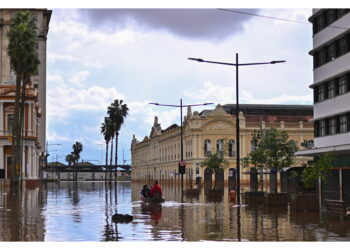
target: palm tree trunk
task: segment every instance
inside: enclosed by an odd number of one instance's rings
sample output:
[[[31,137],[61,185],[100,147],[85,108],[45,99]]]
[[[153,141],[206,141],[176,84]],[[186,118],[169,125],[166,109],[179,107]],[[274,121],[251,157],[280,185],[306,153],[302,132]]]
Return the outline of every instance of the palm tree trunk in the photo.
[[[20,172],[19,176],[21,180],[23,179],[22,172],[23,172],[22,168],[23,152],[23,144],[24,146],[23,140],[24,142],[23,137],[25,136],[24,125],[24,120],[25,102],[25,98],[26,84],[27,80],[24,80],[22,83],[22,87],[21,85],[22,90],[20,102],[20,113],[18,130],[19,138],[19,152],[18,159],[20,163]]]
[[[117,166],[118,158],[118,138],[119,134],[120,133],[116,132],[115,145],[115,178],[117,178],[117,168],[118,164]]]
[[[112,175],[112,168],[113,152],[113,136],[111,140],[111,146],[110,157],[110,161],[109,176],[109,180],[111,183]]]
[[[109,142],[106,141],[106,157],[105,172],[105,182],[107,179],[107,173],[108,159],[108,148]]]
[[[11,168],[11,181],[17,181],[17,171],[16,169],[18,161],[18,142],[17,138],[19,137],[18,133],[19,121],[20,96],[21,82],[21,75],[22,75],[19,71],[16,77],[16,91],[15,104],[14,115],[12,131],[12,147]]]

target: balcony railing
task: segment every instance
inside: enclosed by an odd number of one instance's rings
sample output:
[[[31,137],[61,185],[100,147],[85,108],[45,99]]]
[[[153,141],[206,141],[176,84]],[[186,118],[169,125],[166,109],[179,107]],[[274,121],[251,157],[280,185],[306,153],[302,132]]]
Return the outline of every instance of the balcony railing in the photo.
[[[36,131],[32,130],[25,130],[27,131],[23,131],[22,134],[25,137],[36,137]],[[6,130],[0,130],[0,136],[12,136],[12,131]]]

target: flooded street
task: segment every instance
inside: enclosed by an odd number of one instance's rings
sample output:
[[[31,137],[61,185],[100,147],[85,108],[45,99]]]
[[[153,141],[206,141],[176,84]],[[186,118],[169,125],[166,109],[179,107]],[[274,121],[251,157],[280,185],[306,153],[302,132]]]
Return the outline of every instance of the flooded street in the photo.
[[[11,193],[6,189],[1,189],[0,214],[0,241],[46,241],[50,242],[73,241],[201,241],[350,241],[350,216],[321,213],[292,212],[285,208],[242,207],[238,208],[229,199],[228,190],[225,191],[222,197],[211,199],[205,196],[203,188],[198,196],[185,196],[181,202],[180,187],[172,185],[162,185],[166,202],[162,204],[147,205],[139,201],[139,194],[142,184],[126,182],[118,182],[117,193],[114,183],[110,186],[102,182],[62,182],[58,183],[48,183],[43,189],[27,190]],[[113,224],[111,217],[116,212],[123,214],[130,214],[134,216],[134,220],[127,224]]]

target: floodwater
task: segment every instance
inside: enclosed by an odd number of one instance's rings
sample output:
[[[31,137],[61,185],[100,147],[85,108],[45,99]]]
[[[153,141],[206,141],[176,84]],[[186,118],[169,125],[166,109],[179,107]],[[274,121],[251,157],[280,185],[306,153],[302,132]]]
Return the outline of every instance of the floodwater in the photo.
[[[107,185],[103,182],[62,182],[58,183],[47,183],[42,189],[24,190],[17,192],[2,188],[0,200],[0,241],[45,241],[49,242],[94,241],[238,241],[350,241],[350,216],[321,213],[292,212],[287,208],[274,209],[270,208],[243,206],[239,208],[230,201],[227,188],[222,196],[213,199],[206,196],[203,187],[199,195],[181,197],[179,186],[162,184],[166,202],[162,204],[147,205],[139,201],[139,190],[143,187],[141,183],[118,182],[117,189],[114,183]],[[124,224],[113,224],[111,217],[116,212],[123,214],[130,214],[134,216],[134,220],[130,223]]]

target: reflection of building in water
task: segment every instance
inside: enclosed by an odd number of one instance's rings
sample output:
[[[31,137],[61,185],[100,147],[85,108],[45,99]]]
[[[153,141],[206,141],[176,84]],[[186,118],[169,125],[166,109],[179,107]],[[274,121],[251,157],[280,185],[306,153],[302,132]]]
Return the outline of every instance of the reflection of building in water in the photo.
[[[39,179],[39,154],[45,152],[46,109],[46,51],[47,35],[52,11],[45,9],[0,9],[0,105],[0,179],[11,179],[10,172],[12,149],[11,145],[12,127],[14,116],[15,86],[15,81],[16,77],[10,65],[10,59],[7,52],[8,42],[7,33],[10,28],[11,19],[17,11],[28,11],[37,18],[38,35],[37,38],[37,51],[40,62],[37,75],[31,77],[31,82],[27,84],[24,118],[24,125],[22,133],[24,138],[23,147],[23,154],[20,175],[26,182],[31,184],[35,182]]]
[[[235,112],[235,105],[226,105],[222,106],[218,105],[214,110],[205,110],[199,113],[196,111],[192,113],[191,108],[188,108],[187,115],[184,119],[183,145],[184,159],[187,162],[185,180],[193,180],[197,177],[203,178],[205,174],[204,169],[200,167],[200,163],[210,154],[215,153],[223,154],[229,162],[229,168],[224,171],[224,179],[228,180],[229,174],[235,168],[236,162],[236,128],[234,116]],[[241,157],[246,156],[252,149],[251,143],[252,133],[256,130],[263,130],[271,128],[283,129],[288,132],[290,139],[295,140],[299,148],[305,145],[304,141],[309,141],[313,139],[313,125],[310,121],[313,115],[312,109],[312,105],[264,105],[242,104],[240,107],[240,133]],[[180,127],[175,124],[163,130],[156,116],[149,136],[147,136],[140,142],[134,137],[131,144],[132,162],[132,180],[145,180],[149,179],[172,180],[178,178],[178,165],[181,156],[180,147]],[[241,171],[241,180],[248,181],[248,175],[243,175],[243,171]],[[300,162],[295,163],[300,166]]]
[[[238,209],[229,200],[228,190],[227,187],[222,198],[222,202],[206,202],[206,197],[202,187],[200,195],[196,198],[185,197],[184,203],[179,202],[181,199],[179,194],[169,191],[173,189],[173,185],[165,184],[162,186],[166,199],[166,203],[162,204],[161,217],[156,224],[148,210],[143,213],[142,207],[142,203],[132,207],[132,213],[135,215],[142,213],[142,221],[145,225],[145,229],[149,234],[149,240],[155,239],[172,240],[198,241],[202,240],[245,241],[292,241],[319,240],[331,239],[332,236],[327,236],[327,226],[331,231],[331,226],[337,224],[332,219],[323,226],[320,214],[299,212],[291,212],[286,208],[241,207],[239,216]],[[132,186],[132,200],[135,201],[139,200],[138,191],[142,188],[142,184],[134,183]],[[349,236],[345,228],[340,232],[341,228],[337,228],[339,235],[344,234]],[[344,223],[350,223],[350,220],[344,220]]]
[[[46,193],[38,189],[17,191],[15,191],[11,196],[10,189],[6,189],[3,204],[5,205],[0,210],[0,241],[44,241],[45,237],[45,221],[44,216],[42,213],[44,205],[44,201],[46,198],[42,196]]]

